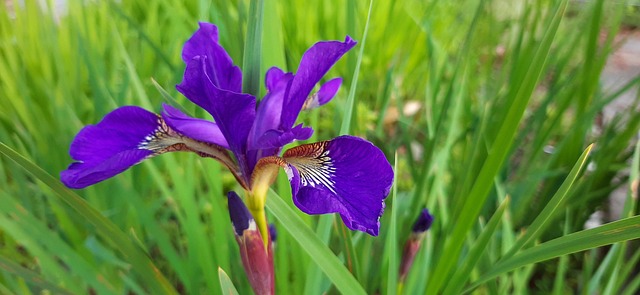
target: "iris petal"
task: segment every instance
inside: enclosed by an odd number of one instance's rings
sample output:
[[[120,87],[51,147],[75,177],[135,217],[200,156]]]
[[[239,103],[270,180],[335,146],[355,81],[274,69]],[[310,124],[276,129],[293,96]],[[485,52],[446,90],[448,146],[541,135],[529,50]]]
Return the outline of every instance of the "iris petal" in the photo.
[[[198,56],[207,56],[207,74],[216,87],[235,92],[241,92],[242,84],[242,73],[239,67],[236,66],[229,55],[219,43],[218,28],[214,25],[209,23],[199,22],[199,28],[185,44],[182,53],[182,58],[185,63],[189,64],[192,59]]]
[[[250,151],[265,148],[259,145],[260,138],[264,136],[267,131],[272,130],[278,130],[282,109],[284,94],[288,84],[294,76],[290,73],[284,73],[279,69],[275,67],[269,69],[266,75],[265,83],[269,92],[267,94],[260,102],[256,114],[256,118],[251,130],[248,141]]]
[[[223,148],[217,145],[196,140],[175,131],[158,115],[135,106],[126,106],[117,109],[108,114],[96,125],[89,125],[83,128],[75,138],[70,147],[70,155],[76,162],[71,164],[67,169],[61,172],[61,180],[67,187],[79,189],[102,181],[112,177],[122,172],[145,159],[167,152],[182,151],[194,152],[203,157],[210,157],[218,160],[228,167],[236,177],[240,174],[236,166]],[[246,185],[241,179],[241,184]]]
[[[308,96],[315,86],[333,65],[347,52],[357,44],[348,35],[344,42],[334,41],[325,41],[316,43],[304,53],[297,71],[294,77],[291,85],[285,97],[285,101],[283,105],[281,125],[281,130],[287,130],[293,126]]]
[[[255,106],[256,102],[254,97],[250,95],[223,90],[214,85],[207,74],[207,56],[197,56],[192,59],[187,66],[183,80],[181,84],[177,85],[177,89],[192,101],[208,111],[213,117],[222,134],[224,135],[229,147],[234,154],[243,172],[244,177],[248,179],[251,170],[246,161],[247,141],[248,136],[256,115],[255,110]]]
[[[312,214],[339,213],[348,228],[363,231],[375,236],[379,230],[379,219],[383,212],[384,206],[383,202],[388,194],[393,181],[393,170],[382,152],[368,141],[352,136],[342,136],[332,140],[299,146],[286,151],[282,157],[288,164],[285,168],[291,183],[294,203],[305,213]]]
[[[276,148],[280,148],[296,140],[306,140],[310,138],[313,133],[313,129],[310,127],[304,127],[301,123],[290,130],[285,132],[283,132],[276,130],[269,130],[263,134],[263,135],[258,141],[258,145],[261,149]]]
[[[196,140],[217,145],[229,149],[228,144],[219,127],[213,122],[207,120],[190,117],[179,110],[167,104],[163,104],[163,110],[162,117],[170,127],[180,133]]]
[[[310,110],[318,107],[323,105],[327,103],[334,97],[342,83],[342,78],[334,78],[321,86],[319,91],[308,97],[304,104],[303,109],[306,110]]]
[[[140,148],[140,144],[147,138],[154,135],[155,131],[160,127],[159,118],[156,114],[135,106],[125,106],[117,109],[108,114],[96,125],[89,125],[83,128],[75,138],[70,147],[70,155],[76,162],[70,165],[68,169],[61,172],[61,181],[70,188],[82,188],[102,181],[122,172],[153,154],[153,151]]]

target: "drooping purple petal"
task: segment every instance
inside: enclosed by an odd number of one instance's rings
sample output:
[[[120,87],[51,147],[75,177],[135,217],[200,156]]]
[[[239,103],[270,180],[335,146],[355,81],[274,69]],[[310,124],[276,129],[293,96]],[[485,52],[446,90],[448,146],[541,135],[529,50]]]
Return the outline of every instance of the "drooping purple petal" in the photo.
[[[217,27],[211,23],[199,22],[199,28],[185,44],[182,53],[182,59],[188,65],[192,59],[198,56],[207,56],[207,74],[214,85],[220,89],[241,93],[242,85],[242,73],[239,67],[234,64],[232,59],[218,41],[219,37]]]
[[[207,74],[207,56],[196,56],[188,63],[182,83],[177,85],[177,89],[192,101],[208,111],[213,117],[222,134],[224,135],[229,147],[234,154],[243,172],[244,177],[248,179],[250,172],[250,167],[248,167],[246,158],[247,144],[247,137],[256,117],[255,108],[256,101],[254,97],[250,95],[228,91],[220,89],[214,85]]]
[[[68,169],[61,172],[61,180],[67,187],[79,189],[102,181],[122,172],[153,154],[152,150],[141,149],[140,145],[155,134],[156,130],[160,127],[159,118],[156,114],[135,106],[125,106],[117,109],[108,114],[96,125],[89,125],[83,128],[75,138],[70,147],[70,155],[76,162],[71,164]]]
[[[334,41],[330,41],[318,42],[305,52],[285,98],[282,112],[281,129],[286,130],[293,126],[307,98],[314,87],[332,66],[348,51],[356,45],[356,42],[347,36],[344,42]]]
[[[289,176],[292,188],[294,202],[304,213],[313,214],[339,213],[348,228],[363,231],[375,236],[379,230],[379,219],[383,212],[384,206],[383,202],[388,194],[394,178],[392,168],[382,152],[368,141],[352,136],[341,136],[332,140],[299,146],[286,151],[283,156],[288,165],[285,170]]]
[[[213,144],[220,146],[224,148],[229,148],[228,144],[220,129],[217,124],[208,120],[193,118],[183,113],[178,109],[166,104],[163,104],[163,110],[162,117],[170,127],[180,133],[196,140]]]
[[[306,110],[310,110],[318,107],[323,105],[327,103],[334,97],[342,83],[342,78],[334,78],[321,86],[318,92],[308,97],[304,104],[303,109]]]

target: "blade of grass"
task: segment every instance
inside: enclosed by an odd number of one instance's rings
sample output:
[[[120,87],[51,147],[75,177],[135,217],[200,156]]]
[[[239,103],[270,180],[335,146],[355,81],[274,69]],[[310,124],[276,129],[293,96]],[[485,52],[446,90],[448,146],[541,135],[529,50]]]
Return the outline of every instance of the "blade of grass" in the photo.
[[[564,255],[559,258],[557,270],[554,283],[553,290],[553,295],[561,295],[566,293],[564,281],[568,268],[569,256]],[[567,209],[566,217],[564,227],[564,233],[565,235],[569,234],[570,227],[571,223],[571,215]]]
[[[343,264],[306,224],[302,220],[274,191],[270,190],[266,203],[266,207],[280,222],[283,227],[294,237],[302,249],[304,249],[312,260],[320,267],[340,292],[344,294],[366,294],[362,287],[351,273],[345,268]]]
[[[179,104],[176,99],[169,94],[154,78],[150,78],[153,85],[158,91],[165,100],[169,104],[177,108],[184,113],[190,116],[193,116]]]
[[[507,196],[498,208],[482,231],[481,233],[475,241],[462,266],[454,274],[452,278],[443,292],[443,294],[460,294],[460,292],[469,278],[473,269],[480,259],[487,248],[501,220],[506,208],[508,208],[510,198]]]
[[[225,295],[237,295],[239,294],[231,280],[226,273],[222,268],[218,268],[218,274],[222,292]]]
[[[55,294],[73,294],[73,293],[53,283],[48,281],[39,274],[20,265],[0,255],[0,269],[7,272],[17,276],[23,279],[41,291],[47,290]]]
[[[309,294],[322,291],[326,289],[326,278],[321,270],[318,266],[313,264],[309,264],[307,270],[307,280],[305,284],[305,289],[304,293]],[[331,234],[332,224],[334,224],[334,214],[327,214],[320,217],[316,229],[316,236],[322,241],[323,245],[328,245],[331,238]]]
[[[396,203],[397,187],[397,179],[393,185],[391,200],[392,204],[391,209],[391,218],[387,235],[388,235],[385,244],[386,254],[388,261],[387,284],[387,295],[396,295],[400,289],[398,283],[398,271],[399,267],[398,263],[397,240],[397,211],[398,203]],[[398,155],[396,151],[394,159],[394,171],[397,171]]]
[[[245,42],[243,60],[243,92],[246,93],[251,94],[257,97],[260,89],[260,69],[261,57],[263,24],[264,4],[264,0],[250,0],[248,25],[247,28],[247,37]]]
[[[29,173],[44,183],[52,189],[60,199],[73,209],[89,223],[93,225],[98,233],[106,240],[112,243],[125,259],[145,282],[145,286],[157,294],[176,294],[175,290],[168,281],[156,267],[145,252],[141,249],[124,233],[114,224],[103,216],[80,197],[68,188],[64,187],[60,181],[53,177],[36,165],[1,142],[0,143],[0,152],[9,159],[13,161]]]
[[[366,22],[359,51],[357,60],[353,74],[353,79],[352,79],[346,104],[345,105],[345,112],[342,119],[343,119],[341,126],[339,135],[344,135],[349,133],[351,127],[351,123],[353,115],[353,111],[355,102],[355,97],[358,81],[361,63],[364,55],[364,51],[369,27],[369,23],[373,4],[373,0],[370,0],[368,13]]]
[[[518,251],[526,246],[542,234],[543,230],[550,225],[549,223],[557,210],[566,202],[566,198],[568,195],[578,177],[585,166],[588,157],[593,147],[593,143],[587,147],[578,160],[561,186],[544,208],[528,228],[524,235],[518,239],[513,247],[504,255],[502,259],[506,259],[514,255]]]
[[[510,258],[497,262],[493,268],[483,275],[469,287],[465,289],[465,293],[469,292],[481,284],[501,274],[515,269],[521,267],[561,256],[579,252],[619,242],[640,238],[640,216],[635,216],[606,224],[596,228],[581,231],[546,242],[534,247],[524,250]]]
[[[438,262],[433,276],[428,283],[427,294],[437,294],[445,283],[446,279],[450,277],[449,273],[457,261],[467,233],[472,227],[491,189],[492,180],[497,174],[506,158],[529,100],[546,62],[550,48],[568,1],[564,0],[556,10],[532,61],[523,82],[514,93],[513,102],[507,113],[494,141],[491,145],[487,158],[482,166],[480,173],[474,183],[449,237],[445,243],[444,250]]]

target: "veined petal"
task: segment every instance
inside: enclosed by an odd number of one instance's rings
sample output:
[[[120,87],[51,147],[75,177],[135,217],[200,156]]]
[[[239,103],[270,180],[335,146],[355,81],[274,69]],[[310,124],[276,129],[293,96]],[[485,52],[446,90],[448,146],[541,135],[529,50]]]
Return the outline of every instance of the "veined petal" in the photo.
[[[375,236],[379,230],[379,219],[383,212],[384,206],[384,200],[388,194],[394,178],[391,166],[381,151],[368,141],[352,136],[341,136],[329,141],[315,143],[303,145],[287,150],[282,156],[287,164],[285,170],[289,176],[292,188],[294,203],[304,212],[312,214],[339,213],[348,228],[363,231]]]
[[[61,172],[61,181],[70,188],[82,188],[102,181],[122,172],[146,158],[153,155],[153,151],[139,148],[140,144],[149,136],[153,136],[159,125],[157,115],[135,106],[125,106],[117,109],[106,115],[101,122],[96,125],[89,125],[83,128],[75,137],[70,148],[70,155],[76,162],[71,164],[68,169]]]
[[[163,104],[163,110],[162,117],[164,120],[171,128],[184,135],[197,140],[217,145],[228,149],[229,147],[227,142],[220,129],[216,123],[207,120],[189,117],[178,109],[167,104]]]
[[[96,125],[90,125],[83,128],[76,136],[70,147],[70,155],[76,162],[71,164],[67,169],[61,172],[61,180],[67,187],[79,189],[103,181],[116,175],[147,158],[167,152],[176,151],[192,151],[204,157],[211,157],[219,160],[228,167],[234,174],[238,174],[237,169],[226,153],[221,147],[189,138],[178,133],[169,127],[159,115],[135,106],[126,106],[117,109],[108,114]]]
[[[285,97],[282,113],[281,129],[285,130],[293,126],[307,98],[312,90],[315,86],[332,66],[348,51],[356,45],[356,42],[347,36],[344,42],[334,41],[330,41],[318,42],[305,52],[289,89]]]
[[[209,78],[207,74],[207,56],[197,56],[192,59],[187,66],[183,80],[181,84],[177,85],[177,89],[192,101],[206,110],[212,115],[216,123],[227,142],[230,149],[234,153],[243,172],[243,177],[247,181],[251,171],[246,159],[247,143],[249,132],[252,127],[256,115],[255,110],[255,106],[256,102],[254,97],[250,95],[224,90],[217,87]]]
[[[207,56],[207,74],[215,86],[221,89],[237,92],[241,92],[242,84],[242,73],[239,67],[234,64],[232,59],[219,43],[219,39],[218,30],[216,26],[212,24],[204,22],[199,22],[199,28],[185,44],[182,53],[182,59],[188,65],[192,59],[198,56]]]
[[[334,97],[342,83],[342,78],[334,78],[321,86],[319,91],[309,96],[306,100],[303,106],[303,110],[310,110],[318,107],[323,105],[327,103]]]

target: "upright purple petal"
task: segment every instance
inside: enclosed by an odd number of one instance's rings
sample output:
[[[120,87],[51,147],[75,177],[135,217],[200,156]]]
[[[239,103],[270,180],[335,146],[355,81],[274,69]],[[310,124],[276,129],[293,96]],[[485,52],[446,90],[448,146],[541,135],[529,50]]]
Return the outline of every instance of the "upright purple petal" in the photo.
[[[298,70],[294,77],[291,85],[285,97],[285,101],[283,105],[281,127],[282,130],[287,130],[293,126],[308,96],[315,86],[333,65],[348,51],[356,45],[356,42],[347,36],[344,42],[334,41],[330,41],[318,42],[305,52],[300,63]]]
[[[321,86],[318,92],[311,95],[307,98],[303,106],[303,110],[310,110],[318,107],[323,105],[327,103],[334,97],[342,83],[342,78],[334,78]]]
[[[268,92],[260,102],[257,109],[255,121],[250,132],[248,142],[250,150],[257,150],[263,148],[259,144],[260,140],[268,130],[279,130],[281,115],[285,92],[293,76],[291,73],[285,73],[277,67],[273,67],[267,71],[265,82]]]
[[[384,206],[384,200],[388,194],[394,178],[392,168],[382,152],[368,141],[352,136],[341,136],[332,140],[299,146],[286,151],[283,156],[288,165],[285,170],[289,176],[292,187],[294,203],[304,212],[312,214],[339,213],[348,228],[363,231],[375,236],[379,230],[379,219],[383,212]]]
[[[160,126],[159,117],[155,114],[135,106],[125,106],[117,109],[108,114],[96,125],[88,125],[81,130],[72,142],[70,149],[70,155],[76,162],[70,165],[67,170],[61,171],[61,180],[67,187],[79,189],[100,182],[122,172],[155,153],[151,150],[141,148],[141,146],[148,138],[153,137]]]
[[[177,89],[192,101],[208,111],[213,117],[217,125],[224,136],[230,149],[234,153],[243,172],[244,177],[247,181],[250,174],[250,167],[248,167],[246,158],[247,144],[247,139],[256,115],[255,110],[255,106],[256,102],[253,96],[220,89],[214,85],[207,74],[208,57],[204,56],[197,56],[192,59],[187,66],[183,80],[181,84],[177,85]]]
[[[286,73],[278,67],[272,67],[266,72],[265,79],[265,85],[268,92],[274,92],[278,86],[283,82],[287,82],[294,76],[290,73]]]
[[[220,89],[241,93],[242,85],[242,73],[239,67],[234,64],[232,59],[219,43],[218,28],[214,25],[209,23],[199,22],[199,28],[185,44],[182,53],[182,59],[188,65],[192,59],[198,56],[207,56],[207,74],[214,85]]]
[[[229,146],[218,125],[213,122],[207,120],[194,118],[188,116],[176,108],[166,104],[163,104],[163,110],[162,117],[171,128],[182,134],[199,141],[214,144],[228,149]]]

